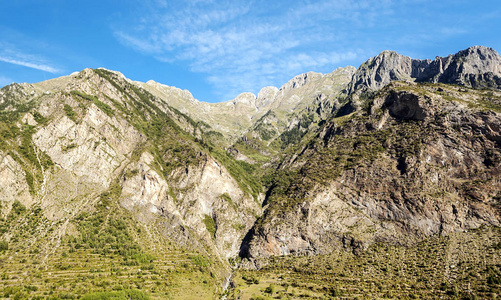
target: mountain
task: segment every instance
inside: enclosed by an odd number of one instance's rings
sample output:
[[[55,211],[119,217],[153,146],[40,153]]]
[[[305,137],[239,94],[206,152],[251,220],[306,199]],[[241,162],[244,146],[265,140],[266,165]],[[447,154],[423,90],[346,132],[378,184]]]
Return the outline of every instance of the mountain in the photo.
[[[289,115],[296,114],[312,104],[316,98],[324,100],[328,99],[335,100],[351,79],[355,68],[351,67],[341,68],[329,74],[323,74],[311,72],[299,75],[293,78],[279,89],[271,86],[261,89],[257,96],[251,93],[243,93],[230,101],[219,103],[207,103],[196,100],[189,92],[150,81],[146,83],[134,82],[139,86],[161,99],[168,99],[168,104],[194,119],[202,121],[209,125],[212,129],[222,134],[227,141],[225,145],[230,144],[241,137],[253,127],[259,127],[259,120],[266,114],[272,113],[278,116],[279,124],[287,124]],[[284,129],[280,126],[280,128],[268,129],[274,131],[274,135],[281,133]]]
[[[474,46],[447,57],[437,57],[433,60],[428,59],[424,60],[416,59],[401,55],[393,51],[384,51],[377,56],[369,59],[358,68],[350,86],[352,92],[360,89],[377,90],[381,88],[392,81],[401,80],[414,80],[417,82],[422,82],[456,84],[476,88],[494,88],[499,89],[501,86],[501,57],[494,49],[481,46]]]
[[[296,76],[281,87],[265,87],[256,95],[245,93],[230,101],[212,104],[198,101],[187,91],[150,81],[145,83],[129,80],[119,72],[102,69],[87,69],[71,75],[34,84],[13,84],[0,89],[0,288],[5,297],[17,298],[54,296],[65,299],[106,297],[127,298],[242,298],[259,297],[395,297],[408,294],[410,285],[415,298],[489,296],[501,292],[500,246],[501,200],[501,58],[494,49],[475,46],[444,58],[417,60],[387,50],[358,67],[340,68],[328,74],[310,72]]]
[[[183,293],[197,288],[198,282],[205,282],[204,294],[221,292],[221,281],[230,269],[226,257],[233,257],[238,253],[241,240],[261,212],[256,189],[257,183],[243,176],[242,167],[231,160],[221,150],[209,148],[202,136],[194,137],[204,126],[177,111],[115,72],[87,69],[77,74],[37,84],[15,84],[3,88],[0,102],[2,107],[1,126],[2,146],[0,150],[2,187],[1,199],[2,239],[8,242],[9,253],[21,253],[14,258],[7,256],[6,277],[13,277],[19,260],[34,262],[28,274],[16,276],[42,290],[44,280],[53,281],[51,274],[59,274],[54,284],[62,284],[61,293],[75,290],[57,279],[65,277],[69,270],[78,270],[71,276],[79,276],[79,270],[107,269],[93,261],[87,263],[88,257],[108,258],[108,264],[123,273],[152,272],[180,287]],[[87,287],[93,279],[88,278],[78,285],[82,293],[92,291]],[[120,286],[123,277],[114,274],[106,279]],[[182,271],[192,275],[171,274],[170,268],[177,269],[181,266]],[[57,260],[63,255],[72,258],[62,264]],[[144,284],[155,286],[159,279],[150,279]],[[44,276],[37,278],[31,276],[43,269]],[[189,282],[184,279],[199,276],[199,281]],[[135,282],[125,280],[128,286],[134,286]]]
[[[501,111],[501,93],[497,91],[482,91],[453,86],[430,84],[426,85],[398,82],[384,87],[366,108],[346,116],[331,119],[323,127],[300,151],[284,158],[282,165],[275,171],[263,218],[256,224],[245,255],[254,258],[295,253],[328,253],[334,248],[364,249],[374,243],[410,244],[426,236],[441,235],[478,227],[483,224],[493,226],[500,226],[499,202],[500,142],[501,117],[491,110]]]

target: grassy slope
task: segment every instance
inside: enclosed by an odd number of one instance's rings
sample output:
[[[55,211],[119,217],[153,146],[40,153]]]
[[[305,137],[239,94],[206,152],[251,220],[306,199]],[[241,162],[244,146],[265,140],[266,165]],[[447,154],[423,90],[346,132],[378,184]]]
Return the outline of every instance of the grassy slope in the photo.
[[[229,299],[299,299],[303,298],[324,299],[432,299],[440,298],[451,299],[495,299],[501,292],[501,228],[481,228],[467,233],[456,233],[446,237],[435,237],[422,242],[410,248],[377,244],[358,255],[341,250],[337,250],[328,255],[308,257],[279,257],[269,260],[269,264],[259,271],[241,270],[234,277],[236,287],[231,291]]]
[[[33,207],[28,210],[18,203],[6,219],[0,222],[0,228],[9,232],[11,238],[7,250],[0,251],[0,296],[22,299],[37,297],[50,297],[56,299],[74,299],[89,293],[130,290],[137,290],[154,299],[190,298],[207,299],[213,298],[220,290],[220,282],[214,275],[218,266],[214,265],[209,258],[193,250],[176,247],[169,241],[161,238],[154,226],[137,223],[130,214],[116,203],[116,191],[111,190],[102,194],[92,213],[82,213],[68,224],[64,222],[52,223],[43,217],[40,209]]]

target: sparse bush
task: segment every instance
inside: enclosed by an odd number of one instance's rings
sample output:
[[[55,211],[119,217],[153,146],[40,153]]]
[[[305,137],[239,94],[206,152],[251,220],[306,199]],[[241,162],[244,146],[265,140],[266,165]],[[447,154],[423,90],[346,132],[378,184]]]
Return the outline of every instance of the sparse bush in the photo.
[[[76,114],[70,105],[66,104],[64,106],[64,110],[68,118],[74,122],[76,122]]]
[[[190,258],[195,265],[203,267],[209,267],[211,262],[210,259],[205,256],[201,255],[193,255],[195,256],[191,256]]]
[[[116,300],[147,300],[150,298],[142,292],[137,290],[125,290],[121,291],[105,292],[100,292],[83,295],[80,299],[85,300],[107,300],[111,299]]]
[[[265,288],[264,292],[269,294],[272,295],[275,291],[275,286],[272,284],[269,285],[269,286]]]
[[[6,241],[0,241],[0,251],[5,251],[9,249],[8,242]]]
[[[214,220],[211,216],[207,215],[204,215],[203,223],[205,224],[207,230],[210,234],[212,238],[215,238],[216,229],[216,225]]]
[[[12,205],[12,207],[8,217],[8,219],[11,219],[17,217],[17,216],[23,214],[25,211],[26,213],[26,208],[22,203],[17,200],[15,200]]]

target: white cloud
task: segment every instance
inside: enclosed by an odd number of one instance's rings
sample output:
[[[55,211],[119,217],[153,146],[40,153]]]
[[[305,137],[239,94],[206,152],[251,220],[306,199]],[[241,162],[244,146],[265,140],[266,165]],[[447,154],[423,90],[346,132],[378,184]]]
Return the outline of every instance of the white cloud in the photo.
[[[52,73],[58,73],[61,71],[60,70],[51,66],[43,64],[26,61],[18,60],[6,57],[1,57],[0,55],[0,61],[13,64],[22,66],[47,72]]]
[[[441,28],[440,31],[443,35],[448,36],[462,35],[463,34],[468,33],[468,30],[464,29],[466,28],[456,27],[443,27],[445,28]]]
[[[8,42],[4,42],[0,41],[0,61],[8,63],[22,66],[51,73],[59,73],[62,71],[48,63],[42,58],[38,56],[24,53],[23,51],[18,50],[18,48]]]
[[[184,1],[170,2],[164,7],[155,4],[159,0],[151,0],[146,7],[152,8],[142,13],[145,15],[116,27],[115,36],[121,43],[143,53],[153,56],[163,62],[179,62],[187,64],[192,72],[207,73],[207,79],[222,97],[234,96],[240,92],[249,91],[256,93],[265,85],[281,85],[294,75],[309,71],[332,70],[345,62],[356,60],[358,54],[346,40],[349,35],[350,26],[368,26],[368,22],[374,24],[378,13],[391,14],[391,1],[363,1],[357,2],[345,0],[337,1],[326,0],[313,2],[287,1],[266,2],[262,0],[246,1],[241,0],[229,1]]]
[[[130,36],[122,32],[114,32],[115,36],[123,43],[141,52],[151,53],[155,53],[160,51],[160,48],[149,42],[141,39]]]

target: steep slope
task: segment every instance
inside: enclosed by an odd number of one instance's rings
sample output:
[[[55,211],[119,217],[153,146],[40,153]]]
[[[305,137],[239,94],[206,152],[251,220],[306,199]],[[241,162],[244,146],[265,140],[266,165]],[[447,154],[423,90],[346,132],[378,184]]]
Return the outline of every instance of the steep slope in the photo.
[[[2,226],[1,240],[11,248],[26,254],[37,249],[33,258],[52,269],[63,251],[74,248],[74,241],[84,250],[122,255],[124,260],[137,260],[139,267],[148,261],[148,255],[159,255],[160,260],[168,259],[170,252],[157,252],[167,246],[173,251],[184,250],[194,257],[206,257],[193,260],[193,265],[202,264],[201,270],[213,284],[206,287],[205,292],[220,293],[222,277],[227,275],[229,265],[226,258],[235,256],[243,238],[261,212],[258,187],[249,176],[243,176],[242,168],[221,150],[206,144],[202,129],[198,131],[198,138],[189,133],[196,133],[196,123],[115,72],[87,69],[77,74],[38,84],[11,85],[2,89],[0,97],[1,113],[0,127],[2,139],[0,152],[2,181],[0,203]],[[25,241],[26,225],[37,234]],[[8,262],[2,268],[11,269],[12,264]],[[189,130],[180,129],[184,123]]]
[[[394,83],[386,87],[366,105],[366,109],[342,117],[334,118],[301,151],[286,158],[274,174],[264,215],[255,225],[250,239],[243,244],[242,253],[245,257],[255,258],[294,253],[328,253],[334,248],[347,248],[358,251],[373,243],[382,241],[397,244],[411,244],[428,236],[466,230],[483,225],[499,226],[501,222],[499,184],[500,165],[501,93],[497,91],[484,91],[437,84]]]

